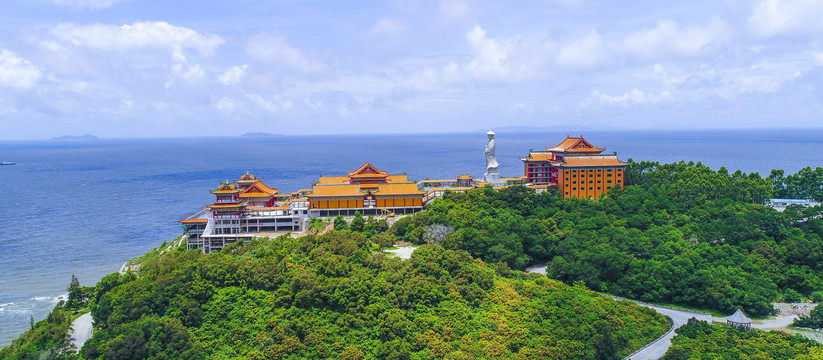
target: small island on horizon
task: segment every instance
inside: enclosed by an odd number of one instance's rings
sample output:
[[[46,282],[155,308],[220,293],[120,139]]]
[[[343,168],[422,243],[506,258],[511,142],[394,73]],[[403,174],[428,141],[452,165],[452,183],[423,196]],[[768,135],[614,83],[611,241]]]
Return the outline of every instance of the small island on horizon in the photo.
[[[54,137],[50,138],[53,140],[96,140],[100,139],[96,136],[91,134],[86,134],[84,135],[66,135]]]
[[[248,132],[241,135],[243,137],[275,137],[284,136],[280,134],[275,134],[264,132]]]

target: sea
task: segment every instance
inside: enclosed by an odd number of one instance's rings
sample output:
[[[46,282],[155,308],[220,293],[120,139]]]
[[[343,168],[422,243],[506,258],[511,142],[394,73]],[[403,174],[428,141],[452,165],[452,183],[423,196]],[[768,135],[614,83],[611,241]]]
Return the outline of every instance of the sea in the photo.
[[[242,173],[251,172],[284,193],[307,188],[322,175],[343,175],[368,161],[391,174],[406,174],[413,180],[454,178],[462,173],[482,178],[485,168],[485,131],[475,133],[441,134],[241,137],[17,141],[0,142],[0,161],[14,161],[17,165],[0,167],[0,347],[6,346],[29,327],[30,319],[41,320],[64,297],[72,275],[77,276],[83,286],[92,286],[104,275],[117,271],[123,263],[183,234],[178,222],[214,201],[210,192],[221,182],[237,179]],[[542,132],[497,132],[496,153],[502,177],[522,176],[522,158],[532,149],[539,150],[554,146],[568,135],[583,135],[590,143],[616,153],[623,160],[670,162],[687,161],[701,162],[712,168],[756,172],[765,177],[774,169],[782,169],[790,175],[805,167],[823,167],[823,129],[782,130],[628,131]]]

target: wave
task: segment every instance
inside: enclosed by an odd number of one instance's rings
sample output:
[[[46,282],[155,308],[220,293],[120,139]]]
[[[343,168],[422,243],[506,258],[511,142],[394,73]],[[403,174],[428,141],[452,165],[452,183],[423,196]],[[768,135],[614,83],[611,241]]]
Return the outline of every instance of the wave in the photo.
[[[31,301],[42,302],[46,302],[50,303],[55,304],[62,300],[66,300],[68,296],[68,293],[64,293],[54,296],[41,296],[35,297],[28,299]]]

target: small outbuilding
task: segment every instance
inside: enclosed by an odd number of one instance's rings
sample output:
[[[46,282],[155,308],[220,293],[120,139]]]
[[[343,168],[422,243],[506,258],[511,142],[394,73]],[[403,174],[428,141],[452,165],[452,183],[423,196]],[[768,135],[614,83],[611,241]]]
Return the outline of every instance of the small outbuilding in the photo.
[[[734,327],[741,329],[747,330],[751,329],[752,320],[745,315],[740,309],[736,309],[738,310],[732,315],[726,318],[728,325]]]

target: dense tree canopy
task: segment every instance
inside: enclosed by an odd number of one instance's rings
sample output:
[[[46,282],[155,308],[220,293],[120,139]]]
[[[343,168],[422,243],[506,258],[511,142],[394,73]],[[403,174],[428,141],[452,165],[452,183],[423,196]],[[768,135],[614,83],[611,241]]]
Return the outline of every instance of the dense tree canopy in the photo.
[[[538,195],[523,187],[511,187],[498,191],[488,188],[459,193],[447,193],[444,198],[429,204],[426,212],[396,222],[391,232],[400,238],[418,243],[430,242],[425,235],[437,226],[446,226],[452,232],[440,242],[446,249],[462,249],[491,263],[502,261],[519,270],[530,264],[547,262],[549,277],[569,283],[584,281],[590,288],[644,301],[669,303],[713,309],[729,313],[739,308],[759,317],[771,312],[773,300],[793,300],[823,289],[823,240],[823,221],[818,216],[823,210],[816,208],[779,212],[761,205],[773,192],[771,183],[757,174],[730,173],[722,168],[717,172],[701,164],[686,163],[664,164],[630,161],[626,174],[629,186],[597,201],[578,199],[563,200],[551,189]]]
[[[377,251],[377,246],[361,233],[344,231],[293,239],[286,236],[272,241],[259,240],[228,245],[222,252],[204,256],[195,251],[176,251],[151,259],[142,265],[139,278],[131,273],[106,275],[88,295],[96,331],[77,357],[92,359],[261,359],[278,358],[411,359],[446,358],[459,359],[494,358],[518,359],[549,358],[620,358],[669,329],[669,321],[652,310],[598,295],[581,284],[572,287],[541,276],[510,270],[503,262],[492,267],[465,252],[431,245],[418,248],[409,260],[404,261]]]
[[[823,346],[800,335],[790,335],[784,332],[776,331],[766,332],[758,330],[745,331],[725,325],[710,325],[704,321],[699,321],[692,318],[687,324],[676,330],[677,335],[672,339],[672,344],[663,359],[668,360],[707,359],[786,359],[809,360],[823,358]]]

